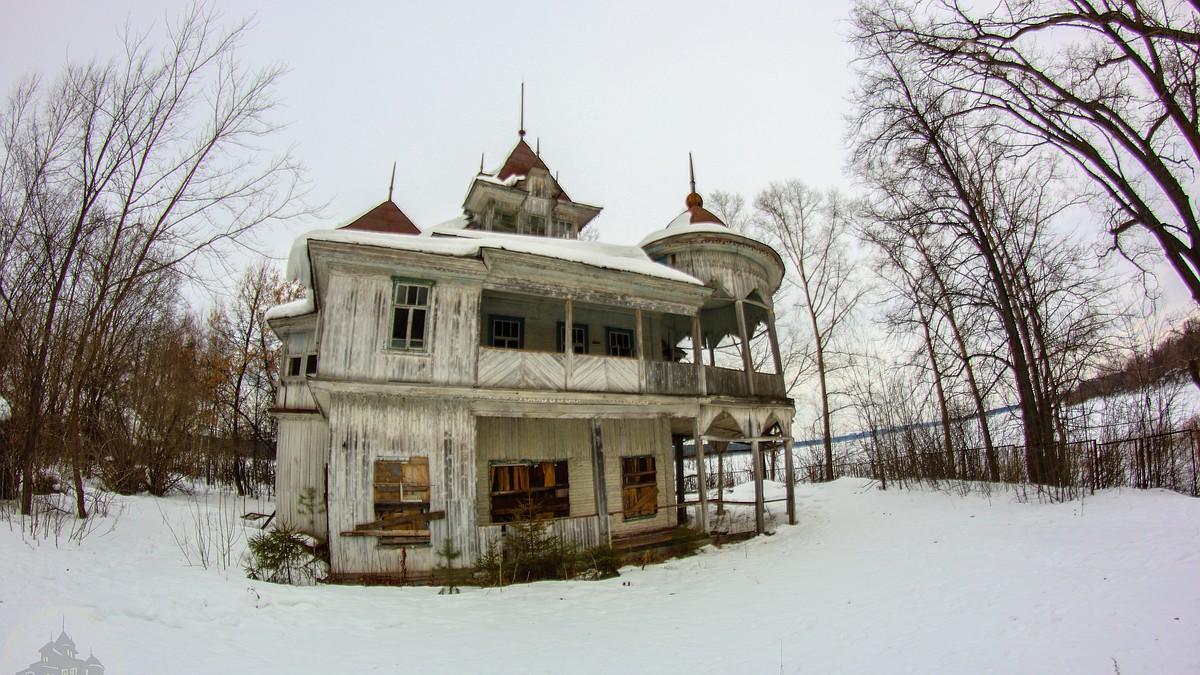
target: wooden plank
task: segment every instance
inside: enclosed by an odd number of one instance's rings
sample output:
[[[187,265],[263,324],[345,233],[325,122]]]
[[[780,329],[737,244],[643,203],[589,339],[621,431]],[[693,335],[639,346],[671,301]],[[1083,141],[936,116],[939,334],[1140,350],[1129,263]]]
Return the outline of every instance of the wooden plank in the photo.
[[[355,530],[368,530],[387,525],[400,524],[413,522],[438,520],[445,519],[445,511],[432,511],[434,512],[415,514],[392,514],[381,519],[362,524],[356,526]]]
[[[352,530],[350,531],[343,531],[340,535],[350,537],[383,537],[401,539],[428,539],[430,536],[430,530]]]

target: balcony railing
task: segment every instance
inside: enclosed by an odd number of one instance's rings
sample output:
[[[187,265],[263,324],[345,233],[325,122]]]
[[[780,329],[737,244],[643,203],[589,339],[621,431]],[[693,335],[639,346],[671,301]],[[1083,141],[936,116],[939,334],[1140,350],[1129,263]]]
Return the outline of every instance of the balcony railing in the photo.
[[[480,347],[478,358],[478,385],[482,387],[560,391],[581,391],[665,394],[674,395],[698,395],[700,391],[697,366],[687,363],[647,361],[624,357],[573,354],[569,374],[565,354],[560,353]],[[706,392],[713,395],[751,396],[750,386],[743,371],[705,365]],[[783,378],[779,375],[754,372],[752,376],[754,384],[753,396],[784,397]]]

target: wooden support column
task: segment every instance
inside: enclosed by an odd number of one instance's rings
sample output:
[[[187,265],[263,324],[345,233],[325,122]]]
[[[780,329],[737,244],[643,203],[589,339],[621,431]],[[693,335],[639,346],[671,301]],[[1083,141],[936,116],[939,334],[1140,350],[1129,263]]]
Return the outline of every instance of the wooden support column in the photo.
[[[741,339],[741,348],[744,371],[747,390],[751,396],[755,395],[753,372],[753,364],[750,352],[750,345],[744,311],[744,300],[737,300],[735,303],[735,308],[739,331]]]
[[[697,522],[702,532],[708,534],[709,528],[707,506],[706,473],[704,461],[704,444],[702,436],[703,431],[700,426],[700,419],[698,416],[694,422],[694,446],[696,453],[696,458],[698,490],[698,497],[699,503],[697,513]]]
[[[677,509],[677,525],[684,525],[688,520],[686,506],[682,505],[686,500],[686,494],[684,468],[684,446],[683,442],[684,436],[680,435],[673,436],[675,467],[676,504],[681,504]]]
[[[723,496],[724,474],[724,455],[728,445],[727,443],[715,443],[714,448],[717,453],[717,488],[718,486],[716,513],[719,516],[724,514],[724,500]]]
[[[636,331],[635,332],[635,355],[638,360],[639,388],[639,393],[645,393],[647,389],[646,382],[646,368],[644,350],[643,322],[642,309],[636,307],[635,312]]]
[[[701,343],[701,325],[698,312],[693,318],[692,336],[693,340],[693,357],[697,371],[697,379],[699,391],[699,395],[703,396],[707,395],[706,373],[702,358]]]
[[[594,495],[598,521],[598,531],[601,543],[606,544],[611,543],[609,525],[606,482],[605,477],[605,460],[602,433],[601,418],[592,418],[592,460]]]
[[[761,535],[765,532],[765,519],[764,514],[765,508],[763,490],[763,468],[761,448],[759,439],[755,438],[751,442],[752,458],[754,470],[755,500],[755,518],[756,534]]]
[[[574,357],[573,332],[573,298],[567,298],[565,304],[564,349],[564,390],[570,391],[572,388]]]
[[[768,332],[772,353],[775,372],[780,378],[783,378],[783,370],[778,340],[775,323],[775,315],[773,309],[769,307],[767,308],[768,324]],[[787,392],[784,392],[785,397]]]
[[[783,444],[783,450],[785,454],[785,465],[786,477],[785,481],[786,489],[786,503],[789,525],[796,525],[795,498],[795,481],[794,472],[793,449],[794,441],[789,435],[780,440]]]

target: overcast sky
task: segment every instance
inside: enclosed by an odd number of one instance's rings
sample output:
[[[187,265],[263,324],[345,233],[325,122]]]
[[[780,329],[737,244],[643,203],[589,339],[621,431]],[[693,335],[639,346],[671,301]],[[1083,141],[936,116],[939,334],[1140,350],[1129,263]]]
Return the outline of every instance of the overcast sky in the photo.
[[[488,170],[498,167],[518,139],[520,84],[526,82],[525,126],[531,146],[540,141],[542,156],[573,199],[605,207],[594,224],[606,242],[634,243],[681,212],[687,191],[687,153],[694,152],[699,191],[706,194],[715,189],[753,193],[771,181],[798,178],[820,187],[844,184],[843,117],[851,81],[845,19],[849,1],[733,3],[669,2],[444,2],[315,3],[317,2],[215,2],[229,21],[253,13],[255,22],[242,56],[251,63],[285,62],[290,69],[281,89],[282,118],[290,122],[279,142],[295,146],[313,181],[314,201],[328,203],[324,220],[269,234],[264,253],[283,257],[294,231],[343,223],[385,199],[393,160],[397,165],[394,200],[420,226],[428,227],[460,214],[462,202],[483,152]],[[118,25],[157,26],[177,5],[162,0],[4,1],[0,75],[5,92],[21,74],[36,69],[52,75],[67,61],[114,54],[119,45]]]

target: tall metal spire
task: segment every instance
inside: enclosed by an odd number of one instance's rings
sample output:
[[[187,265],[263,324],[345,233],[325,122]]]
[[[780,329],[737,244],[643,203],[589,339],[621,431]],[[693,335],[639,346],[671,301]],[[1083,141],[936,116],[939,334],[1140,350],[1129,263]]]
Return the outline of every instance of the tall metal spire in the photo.
[[[484,154],[485,153],[481,152],[481,158],[479,170],[479,175],[483,175],[484,173]]]
[[[525,135],[524,122],[524,102],[525,86],[523,81],[521,84],[520,111],[520,121],[518,134],[521,139],[523,139]]]
[[[696,192],[696,186],[694,168],[692,153],[689,151],[689,170],[690,192],[685,201],[686,206],[689,210],[690,208],[703,205],[702,197]]]
[[[388,201],[392,201],[396,168],[397,162],[394,161],[389,186],[388,197]]]

